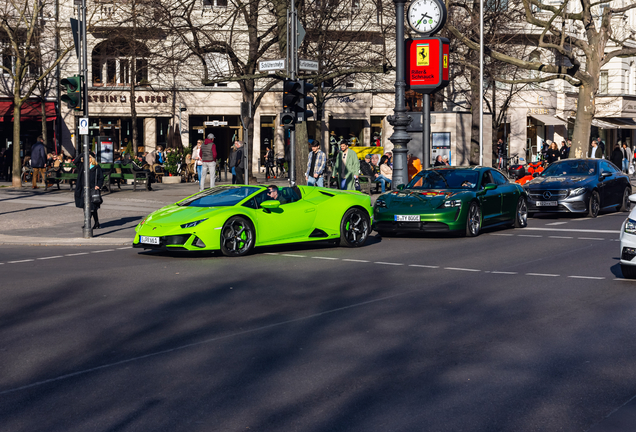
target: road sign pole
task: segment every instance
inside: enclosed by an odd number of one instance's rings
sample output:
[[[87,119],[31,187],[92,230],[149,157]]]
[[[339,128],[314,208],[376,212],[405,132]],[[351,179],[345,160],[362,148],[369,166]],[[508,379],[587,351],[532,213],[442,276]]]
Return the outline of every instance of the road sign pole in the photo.
[[[89,144],[89,135],[83,135],[84,167],[84,225],[83,234],[84,238],[93,238],[91,223],[91,206],[90,175]],[[87,64],[87,44],[86,25],[81,25],[82,47],[82,74],[84,81],[83,91],[84,113],[85,118],[89,117],[88,97]],[[82,0],[82,22],[86,24],[86,0]]]
[[[422,126],[423,134],[422,138],[423,146],[423,168],[426,169],[430,168],[431,154],[430,139],[431,135],[430,130],[430,96],[428,93],[423,95],[423,109]]]
[[[291,7],[290,20],[287,21],[290,26],[290,36],[286,42],[290,49],[289,65],[290,77],[292,81],[296,79],[297,51],[296,43],[297,39],[296,40],[297,30],[296,32],[297,16],[294,1],[291,1]],[[289,180],[291,186],[296,186],[296,181],[295,151],[296,141],[295,129],[293,126],[290,130],[290,161]]]

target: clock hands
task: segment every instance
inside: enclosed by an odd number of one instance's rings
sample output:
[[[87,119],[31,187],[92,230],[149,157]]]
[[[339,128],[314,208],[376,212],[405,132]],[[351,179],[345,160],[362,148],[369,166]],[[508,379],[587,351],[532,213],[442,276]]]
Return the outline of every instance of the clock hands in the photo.
[[[416,23],[416,26],[419,26],[422,21],[425,21],[426,17],[427,18],[431,19],[431,17],[427,15],[429,14],[424,13],[426,14],[422,14],[422,18]]]

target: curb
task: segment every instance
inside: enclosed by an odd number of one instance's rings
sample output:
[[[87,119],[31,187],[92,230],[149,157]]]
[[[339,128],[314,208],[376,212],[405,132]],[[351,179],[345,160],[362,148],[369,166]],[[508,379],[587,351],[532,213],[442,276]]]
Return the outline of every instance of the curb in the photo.
[[[87,239],[85,238],[79,238],[31,237],[27,237],[4,235],[0,235],[0,245],[20,245],[43,246],[93,246],[97,245],[128,246],[132,246],[132,239],[128,238],[106,238],[96,237]]]

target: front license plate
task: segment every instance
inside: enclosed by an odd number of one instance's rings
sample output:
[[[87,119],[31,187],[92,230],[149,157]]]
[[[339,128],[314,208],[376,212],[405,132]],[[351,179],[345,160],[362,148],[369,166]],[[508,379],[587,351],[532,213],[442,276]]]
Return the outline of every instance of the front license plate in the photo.
[[[158,237],[152,237],[144,236],[140,236],[140,243],[156,245],[159,245],[160,243],[160,238]]]
[[[395,215],[395,221],[402,222],[419,222],[420,220],[420,215]]]
[[[557,206],[559,202],[555,201],[537,201],[536,204],[537,207],[541,207],[546,206],[546,207],[553,206]]]

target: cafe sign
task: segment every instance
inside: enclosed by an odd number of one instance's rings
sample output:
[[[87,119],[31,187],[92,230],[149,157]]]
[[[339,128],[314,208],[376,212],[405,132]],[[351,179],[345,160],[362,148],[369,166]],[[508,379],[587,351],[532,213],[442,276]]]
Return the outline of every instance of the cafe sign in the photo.
[[[88,95],[89,102],[95,102],[112,104],[113,103],[128,103],[130,96],[129,94],[101,94],[99,95]],[[158,95],[146,95],[142,96],[140,95],[135,97],[135,102],[141,104],[168,104],[168,96]]]

